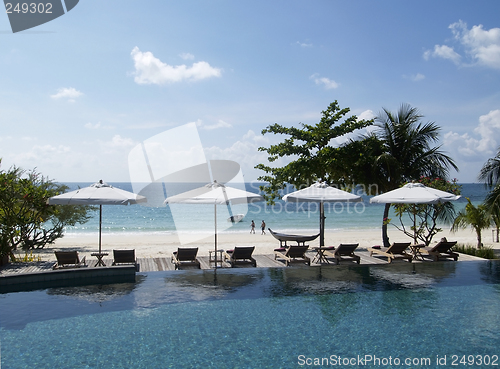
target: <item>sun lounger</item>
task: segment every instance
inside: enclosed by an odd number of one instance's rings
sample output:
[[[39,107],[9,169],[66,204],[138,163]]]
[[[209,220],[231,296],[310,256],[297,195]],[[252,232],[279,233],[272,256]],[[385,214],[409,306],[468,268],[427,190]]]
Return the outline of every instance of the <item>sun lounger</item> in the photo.
[[[232,250],[227,250],[223,253],[225,258],[231,265],[232,268],[237,264],[250,264],[254,267],[258,266],[257,265],[256,260],[252,256],[255,246],[237,246]]]
[[[197,257],[198,248],[178,248],[178,250],[174,252],[172,256],[172,261],[175,265],[175,269],[177,269],[183,265],[190,265],[197,266],[198,270],[202,267],[196,257]]]
[[[412,261],[412,255],[407,253],[406,250],[410,245],[410,242],[403,243],[393,243],[390,247],[386,248],[382,247],[378,249],[376,246],[368,248],[371,257],[375,253],[380,255],[387,256],[389,264],[390,263],[397,258],[406,259],[410,262]]]
[[[129,250],[113,250],[113,261],[112,265],[125,264],[132,264],[137,266],[137,261],[135,257],[135,251],[136,250],[133,249]]]
[[[280,241],[280,247],[287,247],[287,241],[293,241],[297,242],[298,245],[300,245],[304,246],[306,242],[314,240],[319,236],[319,233],[311,236],[297,235],[279,233],[272,231],[269,227],[268,229],[269,231],[273,237]]]
[[[431,256],[434,261],[439,261],[439,259],[453,258],[456,262],[458,260],[459,254],[452,251],[451,249],[456,245],[457,241],[449,242],[440,241],[433,247],[424,247],[419,250],[422,254],[426,254]]]
[[[325,256],[329,256],[330,257],[335,258],[336,264],[339,264],[341,260],[352,260],[357,262],[357,264],[360,264],[360,257],[354,254],[355,249],[360,245],[358,244],[341,244],[333,251],[325,250],[324,252]]]
[[[310,258],[305,255],[305,254],[309,247],[307,244],[303,246],[290,246],[286,248],[279,248],[274,250],[275,254],[275,261],[278,257],[285,260],[285,265],[288,266],[290,262],[295,261],[298,259],[302,259],[308,265],[310,265]]]
[[[55,254],[57,261],[56,265],[54,265],[53,269],[68,268],[75,268],[82,267],[86,266],[86,258],[84,257],[80,261],[79,256],[77,251],[55,251]]]

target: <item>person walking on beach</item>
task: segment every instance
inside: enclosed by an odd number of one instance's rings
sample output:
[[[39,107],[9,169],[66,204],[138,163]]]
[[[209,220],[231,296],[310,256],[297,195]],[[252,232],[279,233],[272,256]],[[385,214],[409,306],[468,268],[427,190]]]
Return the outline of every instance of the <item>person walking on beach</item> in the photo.
[[[262,222],[261,226],[262,232],[261,234],[266,234],[265,229],[266,225],[263,219]]]
[[[253,219],[251,222],[251,229],[250,233],[256,234],[255,233],[255,223]]]

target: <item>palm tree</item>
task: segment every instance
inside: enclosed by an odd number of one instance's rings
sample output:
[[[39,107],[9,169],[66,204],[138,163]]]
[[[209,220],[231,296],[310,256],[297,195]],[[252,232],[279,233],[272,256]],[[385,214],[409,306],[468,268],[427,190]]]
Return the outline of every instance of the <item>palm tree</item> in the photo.
[[[479,180],[484,182],[489,188],[493,187],[484,200],[484,204],[496,227],[496,242],[499,242],[500,213],[500,148],[499,146],[496,156],[487,160],[480,172],[478,178]]]
[[[491,216],[492,224],[495,225],[496,229],[496,240],[497,244],[499,241],[500,221],[500,212],[498,211],[494,212],[492,212]]]
[[[374,169],[377,173],[379,189],[383,192],[395,189],[406,183],[418,179],[423,176],[437,177],[447,179],[450,167],[459,170],[453,159],[440,150],[440,146],[432,146],[439,141],[440,127],[434,122],[421,123],[423,117],[417,109],[407,104],[402,104],[396,114],[384,108],[382,112],[375,118],[375,126],[379,128],[373,134],[379,138],[383,144],[382,153],[376,157]],[[391,204],[386,204],[383,217],[382,234],[383,241],[385,246],[389,245],[387,233],[387,220]]]
[[[491,187],[500,184],[500,146],[496,155],[496,156],[487,160],[487,161],[482,168],[479,174],[478,178],[489,186]]]
[[[469,226],[476,231],[478,245],[477,246],[478,249],[482,248],[482,242],[481,231],[488,228],[491,223],[491,218],[488,214],[484,205],[475,206],[471,203],[469,198],[467,198],[468,202],[464,210],[460,211],[455,220],[452,227],[453,232],[459,229],[464,229]]]

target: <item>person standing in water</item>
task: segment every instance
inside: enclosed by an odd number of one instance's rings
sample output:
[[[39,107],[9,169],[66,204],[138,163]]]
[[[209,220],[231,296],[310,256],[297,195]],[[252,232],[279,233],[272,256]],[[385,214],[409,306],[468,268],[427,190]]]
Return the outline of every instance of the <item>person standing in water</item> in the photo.
[[[266,234],[265,229],[266,225],[263,219],[262,222],[261,226],[262,232],[261,234]]]
[[[256,234],[255,233],[255,223],[253,219],[251,222],[251,229],[250,233]]]

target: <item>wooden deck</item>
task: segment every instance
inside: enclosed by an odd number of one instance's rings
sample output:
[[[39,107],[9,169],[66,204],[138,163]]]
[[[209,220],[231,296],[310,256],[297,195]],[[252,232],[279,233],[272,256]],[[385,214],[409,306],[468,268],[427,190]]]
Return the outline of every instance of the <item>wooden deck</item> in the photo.
[[[52,271],[55,261],[48,262],[16,263],[0,267],[0,278],[8,276],[18,275],[22,275]],[[169,258],[138,258],[139,272],[173,271],[176,268]],[[274,254],[267,255],[253,255],[257,262],[257,267],[270,268],[281,267],[285,267],[284,261],[274,260]],[[356,254],[360,256],[360,265],[387,264],[387,258],[374,255],[371,257],[366,249],[356,250]],[[357,265],[353,262],[349,261],[342,262],[339,266],[337,266],[331,258],[329,264],[311,263],[311,267],[330,265],[333,267],[342,267],[344,265]],[[199,256],[198,259],[200,261],[201,269],[213,269],[214,265],[209,263],[208,256]],[[459,261],[484,260],[476,257],[464,254],[460,254]],[[96,259],[92,258],[87,261],[88,268],[98,269],[102,267],[96,268]],[[112,265],[112,258],[103,259],[107,267]],[[315,255],[315,251],[311,250],[308,254],[312,261]],[[230,264],[226,262],[222,262],[222,268],[230,268]],[[414,261],[418,263],[426,262],[431,262],[429,258],[424,261]],[[251,267],[243,265],[241,266],[236,266],[236,268]],[[186,266],[185,269],[193,267]],[[296,265],[301,264],[297,261]],[[394,261],[397,263],[402,261]]]

